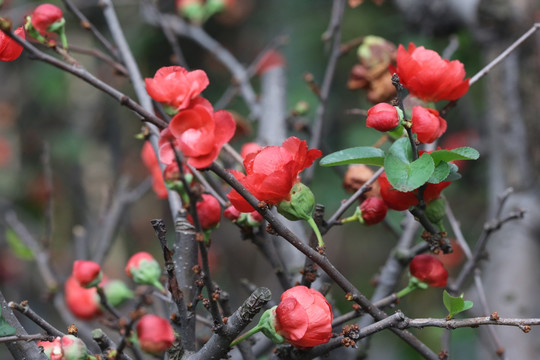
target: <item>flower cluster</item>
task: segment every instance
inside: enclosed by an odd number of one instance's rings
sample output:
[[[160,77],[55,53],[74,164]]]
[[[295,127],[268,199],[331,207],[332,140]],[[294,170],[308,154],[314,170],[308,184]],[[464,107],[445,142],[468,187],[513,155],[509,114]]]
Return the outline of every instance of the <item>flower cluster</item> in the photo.
[[[153,78],[145,79],[146,86],[148,94],[155,100],[165,105],[167,110],[174,115],[167,128],[162,131],[159,143],[160,160],[165,164],[169,164],[175,161],[174,151],[173,147],[181,151],[188,159],[188,163],[194,167],[200,169],[208,167],[217,157],[222,146],[230,140],[235,132],[236,124],[231,114],[223,110],[215,112],[209,101],[199,96],[209,83],[207,76],[202,70],[196,70],[189,72],[180,66],[172,66],[159,69]]]

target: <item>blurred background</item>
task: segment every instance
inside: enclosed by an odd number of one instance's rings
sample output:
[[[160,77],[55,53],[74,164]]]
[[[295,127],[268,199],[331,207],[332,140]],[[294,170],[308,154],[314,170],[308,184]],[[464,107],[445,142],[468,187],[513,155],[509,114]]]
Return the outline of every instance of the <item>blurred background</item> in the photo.
[[[140,159],[142,141],[136,138],[142,125],[137,116],[81,80],[31,58],[25,52],[17,61],[0,65],[0,289],[7,301],[29,300],[33,309],[59,328],[67,326],[58,315],[32,256],[22,248],[4,218],[15,215],[47,250],[52,268],[61,283],[70,274],[73,260],[89,256],[112,201],[123,191],[139,188],[143,196],[123,208],[111,248],[102,264],[109,277],[125,279],[123,265],[132,253],[143,250],[159,256],[160,248],[149,220],[163,217],[172,241],[174,233],[168,205],[152,191],[147,172]],[[524,317],[539,317],[532,300],[538,294],[538,264],[528,261],[537,254],[538,178],[540,159],[539,87],[540,73],[540,30],[486,77],[476,83],[447,115],[448,130],[439,143],[474,146],[482,156],[462,169],[462,178],[443,191],[470,245],[474,245],[486,221],[494,215],[497,196],[508,186],[514,186],[517,201],[507,206],[525,206],[530,217],[502,236],[503,245],[489,251],[495,260],[497,249],[504,248],[503,265],[494,261],[485,284],[495,288],[510,284],[519,288],[493,294],[494,310],[518,308]],[[536,0],[432,0],[363,1],[362,5],[350,0],[343,19],[342,44],[370,35],[378,35],[397,45],[413,42],[463,62],[470,78],[532,26],[540,16],[540,6]],[[271,44],[277,43],[285,61],[285,97],[288,116],[299,102],[308,103],[307,113],[291,118],[287,134],[309,140],[308,130],[320,102],[304,78],[311,73],[316,84],[322,83],[329,56],[329,43],[323,41],[333,3],[325,0],[270,1],[236,0],[226,11],[209,19],[203,26],[205,31],[235,56],[241,64],[250,65]],[[355,223],[333,228],[325,237],[330,260],[365,294],[370,297],[377,274],[397,240],[403,214],[390,210],[386,224],[368,227]],[[226,218],[212,234],[210,253],[213,279],[229,294],[234,309],[250,294],[238,281],[245,278],[254,285],[270,287],[276,301],[282,291],[269,263],[251,242],[242,240],[239,230]],[[352,146],[371,146],[379,140],[380,133],[366,127],[363,112],[372,107],[365,90],[347,88],[351,71],[357,60],[355,45],[338,59],[326,111],[321,148],[325,154]],[[143,77],[152,77],[157,69],[175,62],[170,45],[160,28],[148,23],[137,0],[113,1],[122,25]],[[232,75],[216,57],[192,40],[182,36],[177,38],[189,68],[206,70],[211,84],[202,94],[215,105],[231,85]],[[345,169],[316,167],[312,188],[317,202],[324,205],[327,219],[349,195],[342,186]],[[399,305],[409,317],[445,317],[440,288],[408,295]],[[73,56],[93,74],[135,99],[129,79],[98,58],[74,52]],[[374,335],[369,359],[415,359],[419,356],[391,334],[385,332]],[[477,344],[494,347],[488,340],[481,340],[478,329],[454,330],[450,352],[455,359],[490,358],[475,352]],[[250,120],[249,111],[241,97],[236,97],[224,107],[234,113],[242,131],[232,140],[236,149],[257,138],[257,124]],[[60,1],[52,2],[64,9],[69,43],[82,48],[104,50]],[[40,1],[4,1],[0,13],[18,26]],[[106,37],[111,38],[96,0],[74,2]],[[442,330],[431,328],[413,332],[433,349],[440,349]],[[337,286],[330,293],[338,310],[345,313],[351,309]],[[516,273],[504,282],[497,270],[511,267]],[[163,12],[175,13],[173,0],[158,4]],[[512,329],[512,335],[502,335],[501,341],[504,347],[513,347],[507,341],[520,330]],[[251,82],[257,93],[261,91],[261,77],[255,74]],[[509,292],[529,300],[517,304],[508,298]],[[0,345],[0,359],[11,359],[4,346]],[[503,242],[513,239],[521,244],[519,248]]]

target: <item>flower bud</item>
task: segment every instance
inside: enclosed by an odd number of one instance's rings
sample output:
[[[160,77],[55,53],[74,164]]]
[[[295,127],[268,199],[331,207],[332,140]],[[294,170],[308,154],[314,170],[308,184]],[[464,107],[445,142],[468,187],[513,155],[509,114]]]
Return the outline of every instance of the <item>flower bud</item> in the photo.
[[[170,348],[175,340],[175,336],[169,321],[167,319],[151,314],[142,316],[136,326],[137,336],[140,347],[145,352],[156,355],[160,355],[169,348]]]
[[[448,273],[441,261],[434,257],[428,254],[422,254],[414,257],[410,263],[409,268],[411,275],[415,277],[422,282],[426,283],[431,286],[438,287],[446,287],[448,277]]]
[[[81,286],[80,285],[73,275],[72,275],[66,280],[64,288],[65,301],[68,308],[75,316],[81,319],[89,320],[101,314],[99,297],[97,293],[97,289],[95,287],[87,289]]]
[[[131,291],[128,287],[123,281],[119,280],[112,280],[107,282],[103,285],[103,289],[107,300],[109,304],[113,306],[117,306],[121,305],[125,301],[134,297],[133,291]]]
[[[446,214],[446,201],[442,198],[437,198],[429,203],[426,208],[425,213],[429,221],[435,224],[439,224],[444,218]]]
[[[382,198],[385,202],[388,207],[394,210],[400,211],[409,209],[408,208],[417,204],[418,200],[414,192],[401,192],[393,188],[393,187],[388,180],[386,174],[384,173],[379,176],[378,180],[380,187],[380,194]]]
[[[96,262],[83,260],[76,260],[73,265],[73,275],[77,281],[81,286],[85,288],[89,288],[97,286],[101,281],[103,276],[100,265]]]
[[[373,225],[383,221],[386,215],[387,211],[387,206],[385,202],[381,198],[375,197],[370,197],[363,201],[360,206],[361,216],[361,222],[367,225]]]
[[[43,35],[47,32],[52,32],[56,29],[50,29],[50,27],[57,23],[63,22],[63,14],[61,9],[54,5],[49,3],[44,3],[35,8],[31,15],[31,23],[34,28],[39,31],[40,34]]]
[[[331,306],[320,292],[303,286],[296,286],[282,293],[280,304],[276,307],[275,312],[274,326],[276,333],[282,336],[287,342],[296,347],[307,348],[326,343],[332,338],[332,325],[333,315]]]
[[[387,103],[379,103],[369,109],[366,121],[366,125],[379,131],[384,132],[392,130],[397,127],[400,123],[400,115],[397,108]]]
[[[223,215],[230,220],[233,221],[233,222],[238,220],[242,214],[241,212],[237,210],[234,206],[231,205],[225,209]]]
[[[213,196],[209,194],[202,194],[202,201],[197,202],[196,207],[197,212],[201,227],[204,230],[210,230],[215,228],[218,226],[221,219],[221,207],[218,200]],[[193,223],[193,219],[189,214],[188,219],[189,223]]]
[[[253,227],[260,226],[264,219],[262,215],[256,211],[254,211],[247,214],[247,223],[248,225]]]
[[[421,106],[414,106],[412,109],[412,114],[411,118],[412,124],[412,132],[417,135],[418,142],[426,144],[433,142],[443,135],[447,128],[447,122],[440,116],[438,111],[434,109],[425,108]]]
[[[301,183],[296,183],[292,188],[290,194],[290,200],[284,200],[278,203],[277,208],[278,212],[290,220],[307,220],[311,218],[315,205],[315,198],[309,187]]]
[[[161,276],[161,268],[159,264],[152,255],[147,252],[138,252],[130,258],[125,268],[127,275],[133,279],[135,283],[140,284],[153,285],[162,291],[164,289],[159,280]]]
[[[24,48],[14,40],[7,35],[2,31],[0,29],[0,61],[7,62],[15,60],[20,56]],[[23,28],[19,26],[14,32],[15,35],[25,40],[25,33]]]
[[[52,341],[39,341],[36,345],[43,347],[45,355],[52,360],[86,360],[88,356],[88,351],[86,346],[82,340],[72,335],[66,335],[61,338],[59,336]]]

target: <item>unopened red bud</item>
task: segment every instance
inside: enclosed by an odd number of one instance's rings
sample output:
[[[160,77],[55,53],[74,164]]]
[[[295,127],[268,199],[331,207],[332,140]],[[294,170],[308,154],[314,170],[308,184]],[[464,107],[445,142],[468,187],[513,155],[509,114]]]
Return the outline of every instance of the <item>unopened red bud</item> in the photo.
[[[429,254],[422,254],[414,257],[411,262],[409,268],[411,275],[415,277],[422,282],[426,283],[431,286],[444,288],[447,285],[448,273],[441,261]]]
[[[381,198],[375,197],[371,197],[364,200],[360,206],[361,216],[363,222],[367,225],[373,225],[383,221],[386,215],[387,211],[387,206],[385,202]]]
[[[149,354],[160,355],[169,348],[170,348],[175,340],[175,336],[172,327],[167,319],[155,315],[149,314],[142,317],[137,324],[136,328],[138,341],[141,349]]]
[[[397,108],[387,103],[379,103],[372,107],[368,111],[368,115],[366,121],[366,125],[379,131],[384,132],[392,130],[398,126],[400,122],[400,116]]]
[[[131,257],[128,262],[125,269],[126,273],[138,284],[146,284],[155,286],[162,291],[163,287],[159,281],[161,274],[161,268],[159,264],[152,255],[146,252],[138,252]]]
[[[63,17],[62,9],[52,4],[46,3],[42,4],[35,8],[31,15],[31,23],[33,27],[37,30],[43,35],[48,32],[49,27],[53,25],[54,23],[62,21]]]
[[[73,265],[73,275],[77,281],[82,287],[89,288],[96,286],[101,282],[103,276],[100,265],[93,261],[80,260],[76,260]]]

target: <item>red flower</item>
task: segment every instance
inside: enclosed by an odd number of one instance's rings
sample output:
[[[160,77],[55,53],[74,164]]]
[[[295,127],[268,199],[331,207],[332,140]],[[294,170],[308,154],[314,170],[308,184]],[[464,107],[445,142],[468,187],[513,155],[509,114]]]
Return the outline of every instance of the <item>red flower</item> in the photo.
[[[196,70],[189,72],[184,68],[179,66],[172,66],[168,67],[163,67],[158,70],[153,78],[146,78],[145,81],[147,92],[156,101],[167,105],[177,110],[186,109],[192,100],[196,98],[209,84],[209,80],[206,74],[203,70]]]
[[[87,288],[92,287],[96,285],[100,282],[102,278],[102,274],[100,265],[94,261],[76,260],[73,265],[73,275],[79,284],[83,287]]]
[[[417,138],[420,143],[431,143],[438,139],[447,129],[447,123],[443,118],[439,116],[439,112],[435,109],[425,108],[421,106],[414,106],[412,110],[412,132],[416,134]]]
[[[74,276],[72,274],[66,281],[64,288],[65,295],[65,299],[67,306],[74,315],[79,318],[89,320],[100,314],[101,314],[99,297],[97,294],[97,290],[95,287],[87,289],[81,286]]]
[[[45,353],[50,360],[63,360],[86,359],[88,356],[88,351],[84,342],[73,335],[66,335],[61,338],[59,336],[52,341],[39,341],[36,345],[43,347]]]
[[[376,197],[369,197],[361,203],[360,207],[362,219],[366,225],[372,225],[376,224],[380,222],[385,218],[387,211],[387,206],[384,200],[380,198]]]
[[[394,210],[400,211],[409,209],[408,208],[417,204],[418,200],[414,192],[402,192],[395,189],[393,187],[388,180],[386,175],[387,174],[383,173],[379,176],[378,180],[380,187],[380,194],[382,198],[388,207]]]
[[[388,103],[379,103],[369,109],[366,121],[366,125],[379,131],[384,132],[389,131],[397,127],[399,124],[400,119],[396,108]]]
[[[221,219],[221,207],[217,199],[213,196],[209,194],[202,194],[202,201],[197,202],[196,207],[197,212],[201,226],[202,230],[207,230],[215,228],[219,223]],[[190,214],[187,219],[192,223],[194,222]]]
[[[268,146],[257,152],[248,154],[244,160],[244,164],[246,171],[246,175],[234,170],[230,171],[246,188],[250,192],[258,199],[275,205],[284,200],[290,200],[290,192],[293,185],[299,181],[298,174],[313,163],[315,159],[319,158],[322,154],[320,150],[316,149],[309,150],[306,142],[295,137],[290,137],[284,141],[281,146]],[[250,212],[254,210],[240,194],[233,190],[227,195],[232,204],[241,212]]]
[[[464,80],[465,74],[464,65],[458,60],[450,61],[441,58],[435,51],[426,49],[422,46],[417,48],[411,41],[408,51],[400,44],[397,51],[397,67],[396,72],[403,86],[407,88],[411,94],[426,101],[436,102],[442,100],[456,100],[463,96],[468,90],[469,86],[469,79]]]
[[[153,189],[156,194],[159,198],[164,199],[168,196],[167,188],[164,181],[163,175],[160,168],[159,163],[154,151],[150,142],[145,142],[142,149],[141,154],[142,161],[149,171],[152,177],[152,181]]]
[[[142,317],[137,324],[136,328],[139,344],[141,349],[150,354],[159,355],[171,347],[175,340],[175,336],[172,327],[167,319],[151,314],[147,314]]]
[[[31,15],[31,23],[34,28],[39,31],[40,34],[43,35],[47,32],[49,27],[53,24],[62,20],[63,16],[62,10],[58,7],[52,4],[46,3],[35,8]]]
[[[0,31],[0,61],[6,62],[16,60],[21,54],[24,48],[14,40],[4,33],[5,32]],[[15,35],[25,40],[25,33],[23,27],[18,27],[14,32]]]
[[[304,286],[295,286],[282,294],[280,303],[275,310],[276,317],[274,326],[277,333],[284,337],[288,343],[298,347],[307,348],[322,344],[327,343],[332,336],[332,325],[333,315],[331,307],[322,294],[316,290],[310,289]]]
[[[244,144],[241,149],[240,154],[243,159],[245,159],[248,154],[253,153],[260,152],[258,151],[262,150],[262,146],[254,142],[250,142],[245,144]]]
[[[445,288],[447,283],[448,273],[441,261],[434,257],[428,254],[422,254],[414,257],[410,263],[409,268],[411,275],[415,277],[422,282],[424,282],[431,286]]]
[[[196,168],[200,169],[208,167],[217,157],[222,146],[230,140],[234,134],[236,128],[236,124],[231,114],[223,110],[218,111],[214,113],[213,108],[208,100],[199,97],[191,102],[190,107],[179,112],[171,121],[169,125],[170,134],[175,137],[175,146],[178,146],[184,155],[188,157],[188,163]],[[169,145],[162,145],[160,152],[172,151]],[[166,159],[171,157],[164,154]]]

